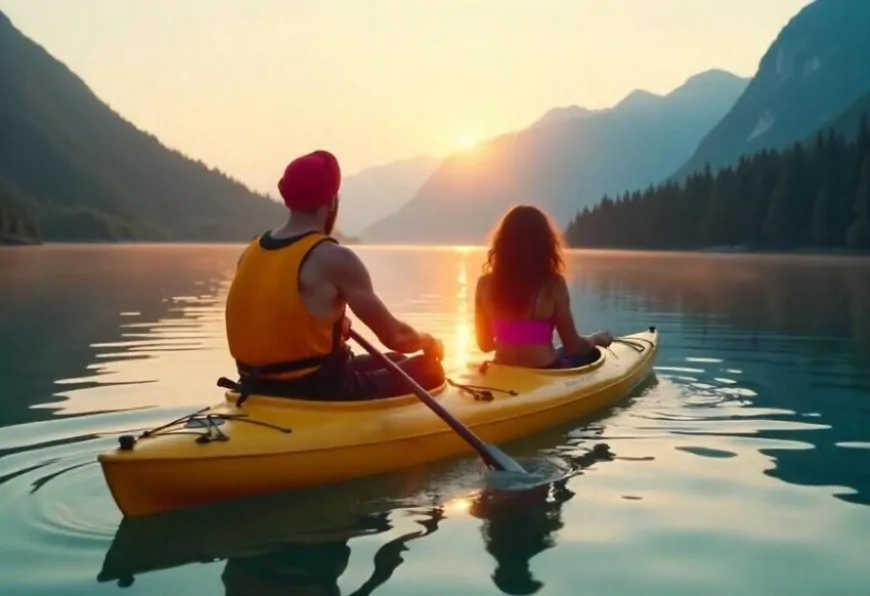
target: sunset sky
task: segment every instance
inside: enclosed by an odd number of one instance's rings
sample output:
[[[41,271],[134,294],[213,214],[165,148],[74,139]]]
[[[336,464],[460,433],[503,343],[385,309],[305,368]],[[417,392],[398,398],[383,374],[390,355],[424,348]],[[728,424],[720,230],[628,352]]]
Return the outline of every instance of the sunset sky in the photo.
[[[0,0],[0,7],[20,30],[78,73],[98,96],[135,124],[157,135],[167,144],[226,171],[259,190],[275,194],[274,185],[287,159],[318,147],[336,152],[347,175],[372,165],[421,154],[443,155],[486,137],[524,127],[552,107],[576,104],[592,108],[610,106],[636,87],[663,94],[700,71],[718,67],[749,77],[779,30],[810,0],[345,0],[119,0]]]

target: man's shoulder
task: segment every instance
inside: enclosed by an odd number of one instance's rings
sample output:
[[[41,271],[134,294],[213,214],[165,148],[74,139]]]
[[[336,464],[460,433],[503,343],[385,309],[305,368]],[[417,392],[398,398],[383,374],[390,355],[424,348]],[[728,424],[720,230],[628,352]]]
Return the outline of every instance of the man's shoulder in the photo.
[[[328,236],[322,236],[319,242],[317,242],[312,251],[313,252],[327,258],[346,258],[350,255],[355,255],[351,250],[341,244],[336,240]]]
[[[319,265],[332,270],[339,270],[361,266],[362,262],[356,253],[350,249],[335,242],[326,240],[320,243],[312,250],[311,259],[316,261]]]

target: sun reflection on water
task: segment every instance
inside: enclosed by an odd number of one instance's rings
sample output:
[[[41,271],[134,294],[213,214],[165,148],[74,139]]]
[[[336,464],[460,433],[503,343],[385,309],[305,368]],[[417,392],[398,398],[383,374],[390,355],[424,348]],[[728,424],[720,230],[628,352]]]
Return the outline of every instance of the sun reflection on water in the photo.
[[[444,503],[444,510],[448,513],[459,514],[466,513],[471,509],[472,501],[470,498],[461,497],[452,499]]]
[[[453,336],[453,349],[450,357],[452,365],[457,369],[465,367],[470,359],[472,343],[472,329],[474,324],[470,317],[468,283],[468,251],[458,250],[461,255],[459,262],[459,268],[456,280],[457,284],[457,304]]]

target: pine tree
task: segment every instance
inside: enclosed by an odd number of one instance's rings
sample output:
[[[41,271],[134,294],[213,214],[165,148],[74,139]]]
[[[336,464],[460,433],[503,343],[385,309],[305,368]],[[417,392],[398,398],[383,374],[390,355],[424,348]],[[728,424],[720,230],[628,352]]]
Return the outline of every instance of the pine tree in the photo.
[[[791,160],[787,159],[771,198],[765,223],[765,234],[767,243],[772,247],[781,248],[791,247],[793,240],[792,230],[793,226],[793,211],[789,202],[794,195],[795,177]]]
[[[788,246],[794,246],[806,245],[809,241],[808,234],[811,228],[814,201],[818,186],[818,181],[815,174],[813,155],[809,155],[801,143],[796,143],[787,154],[787,158],[791,163],[791,170],[794,177],[793,182],[788,199],[790,212],[788,229],[789,233]]]
[[[870,150],[868,150],[864,159],[861,171],[861,175],[856,197],[855,210],[858,219],[870,219]]]
[[[735,244],[736,214],[735,210],[738,199],[736,189],[736,176],[732,169],[728,167],[720,171],[715,179],[707,206],[706,213],[702,226],[701,236],[704,244],[714,246]]]
[[[828,245],[829,237],[829,213],[830,209],[829,196],[825,186],[821,186],[818,191],[815,198],[813,210],[813,217],[810,235],[814,246],[823,247]]]
[[[868,152],[863,162],[860,179],[858,186],[855,204],[855,210],[856,218],[847,235],[847,245],[852,248],[859,249],[870,249],[870,152]]]
[[[868,112],[863,113],[860,121],[858,133],[856,139],[856,150],[857,148],[859,158],[870,152],[870,123],[868,123]]]

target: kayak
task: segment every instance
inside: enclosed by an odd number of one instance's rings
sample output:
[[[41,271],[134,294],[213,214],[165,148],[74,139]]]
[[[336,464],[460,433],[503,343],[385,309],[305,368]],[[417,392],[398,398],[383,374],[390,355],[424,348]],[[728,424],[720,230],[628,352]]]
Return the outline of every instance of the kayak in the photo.
[[[126,516],[135,517],[217,501],[338,482],[407,468],[470,452],[470,447],[414,395],[363,401],[321,401],[251,395],[242,402],[238,393],[229,389],[221,402],[136,436],[119,436],[119,446],[98,456],[106,482],[119,509]],[[429,393],[449,412],[487,443],[501,444],[595,412],[618,401],[648,377],[658,350],[658,331],[653,329],[619,338],[591,364],[573,369],[532,369],[485,362],[469,364],[462,373]]]
[[[114,501],[125,516],[136,517],[218,501],[339,482],[394,471],[469,453],[471,448],[414,394],[366,401],[322,401],[252,395],[241,401],[237,391],[227,390],[221,402],[136,436],[120,436],[118,448],[99,454],[98,460]],[[658,332],[654,328],[619,338],[591,364],[573,369],[534,369],[502,365],[491,362],[469,363],[461,372],[430,392],[435,400],[485,442],[499,445],[596,412],[625,397],[651,374],[658,347]]]

